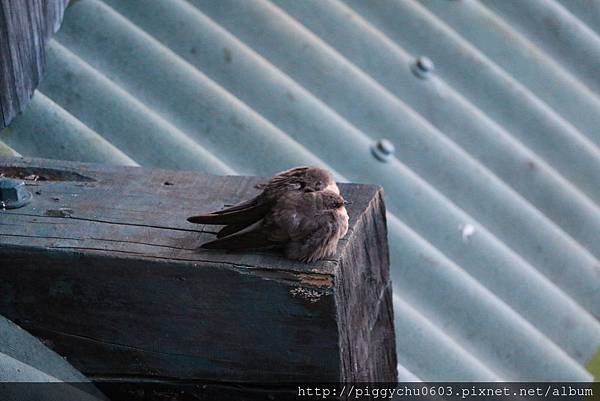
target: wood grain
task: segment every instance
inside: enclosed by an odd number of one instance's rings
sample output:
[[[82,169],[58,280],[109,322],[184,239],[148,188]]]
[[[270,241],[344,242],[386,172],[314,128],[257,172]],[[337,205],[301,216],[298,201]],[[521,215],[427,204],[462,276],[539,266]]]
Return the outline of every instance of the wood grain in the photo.
[[[41,78],[45,63],[45,43],[54,32],[59,28],[63,15],[68,0],[1,0],[0,5],[0,130],[8,125],[15,116],[24,110],[28,103]]]
[[[254,177],[222,177],[194,172],[177,172],[43,160],[0,159],[0,172],[7,176],[29,177],[28,186],[35,198],[27,207],[0,212],[0,313],[37,335],[82,372],[98,380],[114,378],[206,380],[245,383],[255,382],[342,381],[395,381],[396,369],[385,211],[380,187],[347,183],[340,186],[343,196],[349,200],[350,229],[334,258],[309,264],[287,260],[275,251],[244,253],[198,250],[198,245],[214,237],[215,228],[187,223],[187,216],[220,208],[256,194],[255,185],[264,180]]]

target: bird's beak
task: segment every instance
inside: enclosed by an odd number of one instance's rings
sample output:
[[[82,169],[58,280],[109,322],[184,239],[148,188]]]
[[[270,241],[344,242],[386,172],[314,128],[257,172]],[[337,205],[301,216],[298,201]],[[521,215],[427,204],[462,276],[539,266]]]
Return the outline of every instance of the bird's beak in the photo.
[[[344,205],[348,205],[352,203],[351,201],[344,200]]]

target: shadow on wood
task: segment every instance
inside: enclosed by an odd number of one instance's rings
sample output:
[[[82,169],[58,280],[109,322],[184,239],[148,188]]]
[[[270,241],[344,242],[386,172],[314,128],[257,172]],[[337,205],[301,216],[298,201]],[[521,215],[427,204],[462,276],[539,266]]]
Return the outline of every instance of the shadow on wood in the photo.
[[[126,380],[141,382],[166,380],[201,380],[226,383],[324,382],[355,381],[396,381],[396,364],[385,211],[380,187],[345,183],[339,187],[349,204],[350,228],[333,259],[308,264],[287,260],[276,252],[228,253],[196,249],[203,242],[213,238],[215,228],[190,224],[185,219],[192,214],[215,210],[256,194],[255,185],[264,180],[247,177],[223,177],[193,172],[177,172],[32,159],[0,159],[0,172],[8,176],[29,178],[26,184],[35,197],[30,204],[20,209],[0,211],[0,313],[33,333],[96,382]]]

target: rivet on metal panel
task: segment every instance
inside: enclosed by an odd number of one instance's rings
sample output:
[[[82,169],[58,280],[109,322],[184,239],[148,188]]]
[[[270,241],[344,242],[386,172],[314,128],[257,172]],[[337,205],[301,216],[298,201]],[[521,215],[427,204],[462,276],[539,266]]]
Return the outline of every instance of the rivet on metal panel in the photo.
[[[389,140],[385,139],[380,139],[371,146],[371,150],[374,156],[379,160],[383,162],[387,162],[391,158],[392,158],[395,152],[395,148],[393,144]]]
[[[4,179],[0,179],[0,209],[10,209],[19,208],[29,203],[32,198],[32,194],[26,189],[24,181],[20,180]]]
[[[434,71],[435,67],[433,62],[427,57],[422,56],[417,58],[411,67],[412,72],[418,77],[424,79],[428,78],[430,74]]]

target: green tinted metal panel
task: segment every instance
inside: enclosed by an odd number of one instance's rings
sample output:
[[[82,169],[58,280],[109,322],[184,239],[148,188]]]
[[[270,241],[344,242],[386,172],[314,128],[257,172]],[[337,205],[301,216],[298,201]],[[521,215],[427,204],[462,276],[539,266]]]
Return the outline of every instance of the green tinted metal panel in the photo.
[[[598,130],[600,102],[594,75],[589,72],[598,62],[581,56],[576,67],[564,60],[575,53],[595,49],[597,35],[581,16],[585,3],[562,6],[556,1],[544,12],[561,23],[564,40],[554,41],[540,32],[540,18],[517,15],[519,6],[531,14],[541,2],[383,0],[375,3],[351,0],[153,0],[79,0],[67,10],[63,27],[48,47],[48,72],[29,110],[0,135],[0,140],[23,155],[85,160],[98,158],[105,162],[208,171],[217,174],[254,174],[267,176],[294,165],[309,163],[330,167],[340,180],[377,183],[385,187],[393,278],[400,380],[591,380],[585,367],[600,346],[600,155]],[[384,137],[395,146],[383,160],[375,144]],[[47,125],[51,134],[36,145],[34,130]]]

